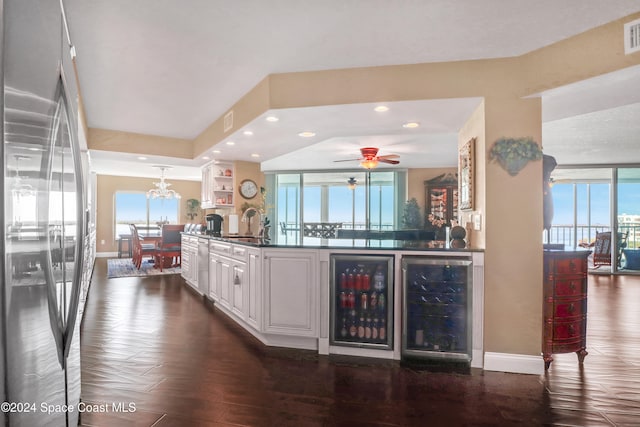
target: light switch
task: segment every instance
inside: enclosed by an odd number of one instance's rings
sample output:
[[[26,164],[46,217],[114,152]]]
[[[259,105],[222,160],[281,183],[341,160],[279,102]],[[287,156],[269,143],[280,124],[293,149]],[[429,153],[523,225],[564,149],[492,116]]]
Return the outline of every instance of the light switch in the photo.
[[[482,218],[481,214],[474,214],[473,217],[473,224],[474,230],[479,231],[481,230],[481,226]]]

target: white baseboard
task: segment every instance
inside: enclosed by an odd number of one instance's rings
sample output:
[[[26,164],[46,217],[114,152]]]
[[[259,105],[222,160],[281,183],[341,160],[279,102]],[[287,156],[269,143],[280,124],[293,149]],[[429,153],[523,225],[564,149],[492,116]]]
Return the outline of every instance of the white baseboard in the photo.
[[[484,363],[484,370],[493,371],[497,371],[513,373],[527,374],[542,375],[544,372],[544,362],[541,356],[514,354],[501,353],[485,352]]]
[[[97,252],[96,255],[97,258],[111,258],[116,257],[118,256],[118,252]]]

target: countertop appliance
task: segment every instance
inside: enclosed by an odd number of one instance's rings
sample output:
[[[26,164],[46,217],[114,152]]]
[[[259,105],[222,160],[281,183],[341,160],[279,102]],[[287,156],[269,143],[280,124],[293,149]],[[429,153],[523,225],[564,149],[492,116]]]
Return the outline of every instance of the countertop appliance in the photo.
[[[217,214],[206,214],[207,228],[207,234],[218,237],[221,236],[222,224],[224,220],[222,216]]]
[[[2,328],[0,358],[1,400],[10,404],[29,405],[29,410],[4,410],[4,424],[11,426],[74,426],[78,424],[78,411],[42,410],[44,404],[48,408],[76,407],[80,401],[80,322],[78,317],[82,284],[86,274],[84,243],[88,225],[86,190],[78,133],[77,89],[72,60],[72,51],[61,1],[3,0],[2,69],[4,96],[0,99],[4,122],[3,142],[0,146],[3,162],[2,182],[0,186],[4,233],[0,248],[3,260],[0,264],[0,303],[4,308],[0,323]]]

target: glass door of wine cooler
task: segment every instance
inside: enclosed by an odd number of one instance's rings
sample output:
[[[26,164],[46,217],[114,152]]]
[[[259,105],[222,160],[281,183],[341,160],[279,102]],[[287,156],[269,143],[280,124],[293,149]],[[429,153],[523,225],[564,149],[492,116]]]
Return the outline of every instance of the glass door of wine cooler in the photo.
[[[468,259],[455,259],[420,257],[403,257],[402,263],[403,275],[403,318],[402,355],[429,358],[438,358],[471,361],[472,338],[472,262]]]
[[[349,255],[331,255],[331,324],[330,341],[332,345],[339,345],[359,347],[368,347],[389,350],[393,348],[393,256]]]

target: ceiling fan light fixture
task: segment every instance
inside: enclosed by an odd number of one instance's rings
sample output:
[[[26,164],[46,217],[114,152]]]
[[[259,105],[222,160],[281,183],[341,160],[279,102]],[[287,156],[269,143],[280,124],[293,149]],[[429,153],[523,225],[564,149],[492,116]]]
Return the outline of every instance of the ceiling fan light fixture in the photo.
[[[364,159],[360,164],[363,168],[368,169],[372,169],[378,166],[378,160],[376,159]]]
[[[374,111],[379,112],[385,112],[389,110],[389,107],[388,107],[384,105],[379,105],[374,108]]]
[[[348,188],[351,190],[355,190],[357,184],[357,180],[353,177],[350,177],[347,182],[348,184]]]

